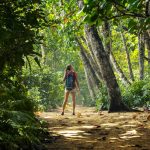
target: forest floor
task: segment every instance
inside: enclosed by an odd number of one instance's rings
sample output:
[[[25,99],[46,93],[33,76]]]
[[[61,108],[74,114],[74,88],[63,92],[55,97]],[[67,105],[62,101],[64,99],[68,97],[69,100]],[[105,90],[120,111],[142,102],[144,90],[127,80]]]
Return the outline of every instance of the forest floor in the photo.
[[[150,113],[146,112],[122,113],[107,113],[106,111],[98,112],[92,107],[88,107],[76,106],[76,114],[74,117],[72,114],[72,106],[67,106],[66,111],[64,116],[61,116],[61,109],[58,109],[53,112],[44,112],[39,115],[40,117],[48,122],[48,128],[52,139],[51,143],[47,143],[46,146],[49,150],[150,150]]]

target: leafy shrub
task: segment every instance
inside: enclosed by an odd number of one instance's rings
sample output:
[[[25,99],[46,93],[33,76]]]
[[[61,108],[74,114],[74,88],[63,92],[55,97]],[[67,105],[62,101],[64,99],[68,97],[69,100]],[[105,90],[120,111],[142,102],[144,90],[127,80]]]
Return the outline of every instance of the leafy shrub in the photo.
[[[1,85],[0,90],[2,93],[0,95],[0,108],[7,109],[7,110],[24,111],[32,112],[35,111],[36,102],[35,104],[34,101],[29,98],[27,98],[27,94],[26,89],[23,84],[20,83],[20,86],[18,82],[17,85],[13,84],[17,82],[18,81],[13,80],[12,79],[11,84],[9,84],[9,86],[4,83]]]
[[[40,137],[43,138],[42,134],[44,131],[41,127],[41,125],[39,121],[37,121],[33,114],[29,113],[24,113],[20,111],[9,111],[5,109],[0,109],[0,147],[5,150],[6,149],[12,150],[23,149],[34,149],[35,144],[36,145],[41,144]]]
[[[14,79],[10,80],[9,78],[6,78],[5,81],[1,80],[0,93],[0,148],[5,149],[13,150],[22,149],[34,149],[39,143],[41,146],[41,139],[44,138],[42,134],[45,132],[43,128],[42,130],[42,125],[38,119],[37,120],[33,112],[37,109],[37,105],[34,101],[27,97],[27,91],[24,85],[16,80]]]
[[[23,83],[22,76],[22,66],[26,65],[25,64],[27,60],[30,65],[30,63],[28,60],[28,56],[32,57],[38,64],[38,60],[37,56],[40,56],[34,48],[34,45],[39,44],[43,38],[39,34],[39,30],[46,25],[46,21],[44,15],[44,3],[37,1],[12,1],[6,0],[0,2],[0,25],[0,73],[0,149],[6,150],[25,149],[35,149],[33,145],[40,142],[40,135],[43,130],[39,121],[35,117],[33,112],[36,108],[36,103],[27,96],[27,90]]]
[[[98,110],[104,110],[108,109],[109,104],[108,103],[108,95],[106,86],[104,84],[100,87],[99,92],[97,95],[96,100],[96,106]]]
[[[146,78],[143,80],[133,82],[130,86],[127,87],[123,86],[121,87],[122,91],[122,94],[123,100],[128,106],[132,108],[137,107],[149,106],[150,104],[150,79],[148,78]],[[106,85],[101,85],[103,86],[99,89],[99,93],[97,94],[96,101],[96,106],[98,110],[100,109],[104,110],[108,109],[109,104],[108,101],[108,97],[107,90],[105,86]]]
[[[47,66],[47,68],[42,72],[34,72],[31,74],[30,75],[26,74],[24,77],[25,82],[26,86],[28,89],[28,97],[32,99],[37,105],[38,103],[38,108],[42,109],[46,111],[48,111],[52,109],[57,107],[58,106],[62,103],[64,90],[62,83],[62,74],[58,72],[56,72],[52,73]]]
[[[141,107],[148,104],[150,101],[150,86],[149,82],[150,80],[146,78],[145,80],[136,81],[131,85],[127,88],[123,89],[123,99],[126,104],[131,107]]]

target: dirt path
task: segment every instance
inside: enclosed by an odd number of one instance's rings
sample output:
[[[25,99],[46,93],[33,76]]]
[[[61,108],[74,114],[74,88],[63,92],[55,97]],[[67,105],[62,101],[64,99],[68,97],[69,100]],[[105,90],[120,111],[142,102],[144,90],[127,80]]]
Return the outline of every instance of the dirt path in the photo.
[[[64,116],[60,116],[60,110],[53,112],[45,112],[39,115],[48,122],[49,126],[49,132],[54,136],[52,144],[47,144],[48,150],[107,150],[150,150],[150,113],[147,112],[143,113],[113,113],[109,114],[106,112],[97,113],[94,108],[85,107],[77,106],[76,116],[73,116],[70,107],[68,107],[66,112]]]

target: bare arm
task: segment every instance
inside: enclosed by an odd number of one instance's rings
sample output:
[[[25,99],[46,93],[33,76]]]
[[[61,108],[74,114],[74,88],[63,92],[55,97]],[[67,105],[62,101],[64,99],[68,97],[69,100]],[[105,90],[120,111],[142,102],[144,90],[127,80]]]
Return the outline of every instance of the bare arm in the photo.
[[[64,71],[63,83],[65,81],[66,77],[66,71]]]
[[[78,89],[80,90],[79,85],[78,79],[76,79],[76,84]]]
[[[78,89],[79,90],[80,90],[79,85],[78,78],[77,77],[77,73],[76,76],[76,80],[75,78],[76,85]]]

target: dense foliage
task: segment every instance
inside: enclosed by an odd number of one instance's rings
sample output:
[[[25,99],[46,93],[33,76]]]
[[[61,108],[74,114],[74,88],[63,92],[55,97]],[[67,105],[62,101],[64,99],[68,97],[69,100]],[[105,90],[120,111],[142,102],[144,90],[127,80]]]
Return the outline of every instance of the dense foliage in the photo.
[[[34,49],[34,45],[40,43],[41,37],[38,33],[39,31],[45,23],[45,19],[44,14],[42,8],[44,4],[37,1],[28,1],[24,0],[18,1],[5,0],[0,2],[0,64],[0,124],[0,148],[5,149],[32,149],[40,143],[40,135],[42,138],[42,132],[45,133],[41,127],[41,123],[35,118],[34,111],[36,110],[37,106],[32,99],[28,97],[27,90],[23,82],[22,71],[22,66],[24,66],[27,60],[29,64],[28,56],[32,56],[38,63],[37,58],[39,55]]]
[[[134,0],[124,0],[120,1],[112,0],[104,0],[100,1],[98,0],[94,1],[88,0],[84,0],[85,4],[85,6],[83,10],[87,15],[84,20],[89,22],[92,23],[101,24],[102,22],[103,21],[108,20],[112,20],[113,22],[113,24],[118,25],[118,20],[119,22],[121,18],[121,21],[126,20],[126,29],[130,32],[142,32],[140,31],[149,29],[150,20],[149,11],[149,3],[148,1]]]
[[[148,108],[150,104],[150,90],[149,79],[146,78],[145,80],[139,81],[134,82],[131,86],[128,87],[128,89],[122,89],[124,90],[123,93],[123,98],[126,103],[131,107],[135,107],[136,108],[141,107],[145,106],[144,107],[148,109]]]
[[[126,88],[125,87],[121,85],[122,93],[123,97],[123,101],[129,106],[132,108],[140,108],[149,109],[150,103],[150,89],[149,78],[145,78],[144,80],[138,80],[134,82],[134,83],[130,85]],[[109,106],[107,90],[105,86],[103,85],[100,90],[98,94],[97,93],[96,101],[96,105],[98,110],[107,110]]]

